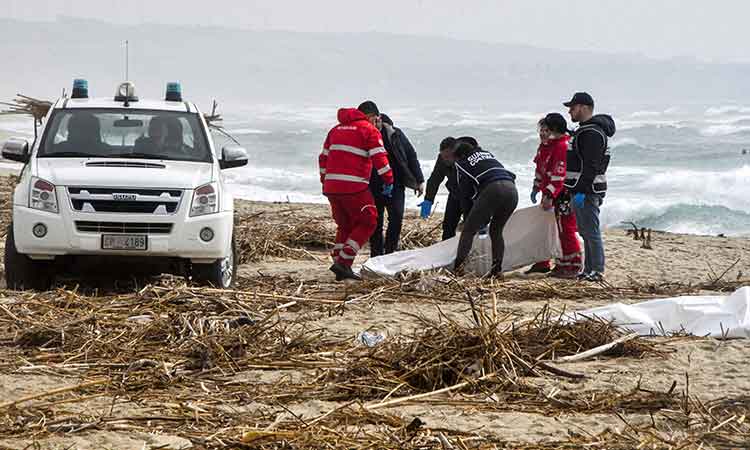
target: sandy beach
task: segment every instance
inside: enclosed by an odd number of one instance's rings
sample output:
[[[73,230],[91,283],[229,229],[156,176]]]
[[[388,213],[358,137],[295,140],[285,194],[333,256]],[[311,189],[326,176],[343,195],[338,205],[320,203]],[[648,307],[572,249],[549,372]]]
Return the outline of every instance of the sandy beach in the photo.
[[[189,287],[179,278],[167,276],[145,282],[110,284],[79,278],[62,280],[57,291],[41,294],[23,294],[7,291],[0,293],[0,448],[88,449],[175,448],[351,448],[351,435],[376,448],[507,448],[530,449],[579,448],[636,448],[639,439],[655,448],[673,448],[670,443],[689,442],[684,448],[695,448],[726,431],[747,445],[747,403],[749,344],[744,340],[725,341],[685,336],[638,339],[647,350],[637,356],[603,355],[588,361],[557,365],[567,373],[585,375],[580,379],[529,369],[529,373],[504,374],[516,387],[489,382],[478,387],[439,393],[364,413],[368,405],[416,394],[420,390],[405,386],[375,395],[363,388],[337,392],[338,375],[360,364],[362,347],[355,339],[365,330],[383,334],[386,343],[404,343],[432,327],[455,323],[454,331],[475,327],[475,308],[498,323],[497,331],[535,319],[547,306],[556,312],[582,309],[620,301],[628,303],[672,295],[730,291],[750,282],[750,239],[654,233],[650,250],[618,228],[605,232],[608,263],[607,284],[587,284],[512,273],[499,283],[464,278],[459,285],[429,274],[402,280],[381,280],[355,285],[334,282],[325,250],[316,244],[296,247],[293,238],[281,248],[264,241],[259,231],[302,235],[305,227],[330,226],[326,206],[237,201],[237,225],[243,235],[243,262],[236,291],[218,291]],[[435,229],[440,217],[423,222],[410,210],[405,231]],[[535,393],[533,400],[504,395],[521,387]],[[697,405],[719,405],[710,411],[716,421],[701,425],[706,415]],[[695,424],[673,419],[691,410]],[[247,325],[227,326],[239,317],[251,318]],[[479,378],[483,369],[451,383]],[[724,422],[711,437],[704,433]],[[373,388],[386,382],[372,377]],[[702,448],[744,448],[734,445]]]

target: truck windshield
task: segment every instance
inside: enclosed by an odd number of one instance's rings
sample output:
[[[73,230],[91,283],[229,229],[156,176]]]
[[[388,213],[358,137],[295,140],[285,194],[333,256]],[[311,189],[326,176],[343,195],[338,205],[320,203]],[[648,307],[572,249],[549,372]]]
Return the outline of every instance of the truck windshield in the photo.
[[[204,162],[212,161],[207,139],[197,114],[193,113],[149,110],[93,109],[59,110],[53,114],[37,157],[81,157],[153,159]]]

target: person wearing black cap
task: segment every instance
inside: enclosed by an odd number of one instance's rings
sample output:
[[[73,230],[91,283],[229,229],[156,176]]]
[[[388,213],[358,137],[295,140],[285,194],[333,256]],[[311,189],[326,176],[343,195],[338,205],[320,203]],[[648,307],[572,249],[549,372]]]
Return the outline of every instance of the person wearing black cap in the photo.
[[[516,208],[518,201],[518,195],[515,183],[515,175],[509,171],[489,152],[465,140],[459,139],[458,145],[452,148],[447,148],[440,153],[446,161],[454,162],[457,175],[458,189],[465,205],[470,201],[473,205],[466,218],[459,242],[454,267],[455,272],[461,273],[471,250],[474,238],[481,229],[489,225],[489,232],[492,245],[492,261],[491,276],[501,275],[505,245],[503,237],[504,227]]]
[[[392,120],[386,114],[380,113],[373,102],[364,102],[359,109],[371,112],[374,119],[373,123],[381,133],[388,158],[394,177],[393,187],[389,192],[385,192],[382,180],[377,171],[373,168],[370,181],[370,188],[374,198],[378,214],[377,225],[369,241],[371,257],[392,253],[398,250],[403,221],[405,205],[405,191],[407,187],[413,189],[417,196],[421,196],[424,190],[424,178],[415,149],[401,129],[395,127]],[[383,231],[386,211],[388,216],[388,222],[384,240]]]
[[[594,115],[594,99],[587,92],[579,92],[574,95],[572,99],[563,105],[569,108],[571,120],[580,125],[573,133],[567,156],[567,170],[565,186],[573,195],[573,206],[579,231],[584,241],[584,270],[578,278],[589,281],[602,281],[605,268],[605,257],[604,246],[601,234],[599,214],[607,188],[606,174],[610,161],[608,139],[614,136],[616,129],[614,120],[608,115]]]

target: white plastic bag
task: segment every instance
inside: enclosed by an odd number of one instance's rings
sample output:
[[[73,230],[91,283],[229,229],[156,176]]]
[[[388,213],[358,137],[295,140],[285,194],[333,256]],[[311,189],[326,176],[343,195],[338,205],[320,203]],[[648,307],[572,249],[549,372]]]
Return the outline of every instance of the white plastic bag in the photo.
[[[558,258],[562,255],[555,215],[553,211],[545,211],[538,207],[531,207],[515,211],[504,229],[505,251],[503,262],[503,271],[514,270],[541,261],[553,258]],[[370,259],[363,265],[361,273],[366,276],[370,275],[393,276],[406,271],[422,271],[452,266],[455,260],[459,236],[425,248],[398,252]],[[484,243],[478,243],[480,237],[476,236],[474,242],[475,246],[480,247],[479,254],[487,254],[491,265],[491,243],[489,236]],[[470,267],[477,268],[477,274],[487,265],[486,261],[477,264],[469,260],[467,264],[467,271]]]
[[[660,299],[630,305],[618,303],[573,313],[571,318],[574,320],[580,316],[600,318],[644,336],[685,332],[697,336],[704,336],[734,338],[750,338],[750,287],[743,287],[729,296],[689,296]]]

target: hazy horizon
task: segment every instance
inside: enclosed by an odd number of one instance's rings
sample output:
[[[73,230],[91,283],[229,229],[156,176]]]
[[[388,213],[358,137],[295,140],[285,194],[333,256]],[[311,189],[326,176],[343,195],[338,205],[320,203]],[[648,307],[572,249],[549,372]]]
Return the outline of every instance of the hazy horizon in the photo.
[[[89,78],[93,96],[107,96],[124,77],[124,40],[130,40],[130,74],[145,97],[161,96],[165,81],[182,81],[191,98],[206,106],[214,96],[224,105],[242,106],[262,104],[319,105],[352,105],[366,98],[375,98],[391,105],[478,106],[521,110],[529,104],[545,109],[557,107],[575,91],[589,90],[604,107],[631,105],[636,110],[690,104],[750,103],[750,64],[711,64],[683,59],[660,60],[628,53],[594,53],[590,51],[566,51],[522,45],[497,44],[448,38],[367,32],[353,33],[327,33],[243,30],[211,26],[148,24],[116,24],[101,20],[64,17],[41,25],[13,19],[2,19],[0,58],[8,64],[0,76],[0,94],[4,99],[18,92],[55,99],[77,77]]]
[[[163,0],[159,1],[133,0],[126,3],[110,0],[39,0],[32,2],[24,0],[7,0],[0,17],[29,20],[52,20],[59,15],[103,20],[123,24],[157,23],[187,25],[226,26],[230,28],[311,32],[364,32],[373,31],[420,36],[439,36],[513,45],[525,45],[569,51],[574,50],[639,54],[659,58],[684,58],[718,62],[750,62],[750,50],[738,43],[747,42],[750,35],[745,19],[750,13],[750,3],[742,0],[718,0],[710,3],[694,0],[636,0],[598,4],[578,1],[562,3],[550,0],[468,0],[459,4],[446,0],[381,0],[371,7],[340,0],[320,0],[314,3],[289,0],[266,1],[214,0],[210,5],[198,0]]]

